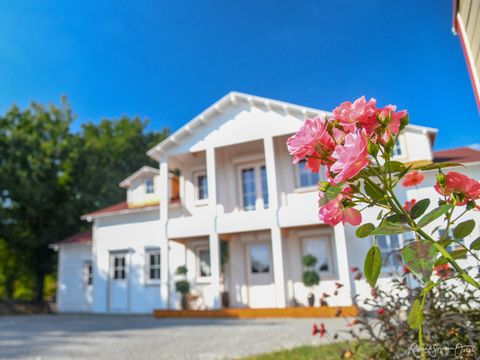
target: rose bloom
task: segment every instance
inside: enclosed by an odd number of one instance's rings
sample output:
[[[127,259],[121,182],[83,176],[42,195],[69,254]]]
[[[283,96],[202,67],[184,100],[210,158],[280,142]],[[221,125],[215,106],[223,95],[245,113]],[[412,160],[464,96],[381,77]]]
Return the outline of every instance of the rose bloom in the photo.
[[[438,182],[434,185],[435,190],[440,194],[446,196],[450,196],[454,193],[462,194],[465,198],[465,200],[457,203],[456,205],[460,206],[464,205],[470,201],[474,201],[480,198],[480,182],[465,175],[457,172],[451,171],[446,174],[446,185],[444,190]]]
[[[369,161],[368,147],[367,149],[368,141],[364,132],[359,132],[357,133],[350,133],[346,135],[344,145],[337,145],[332,155],[332,157],[337,161],[331,166],[329,170],[334,173],[338,173],[334,178],[334,183],[338,184],[340,182],[351,179],[358,174],[361,170],[367,166],[370,160]]]
[[[441,278],[444,279],[449,277],[452,276],[453,272],[449,264],[445,264],[441,265],[438,265],[438,266],[434,268],[435,272],[436,275]]]
[[[417,171],[413,171],[405,175],[404,180],[403,178],[402,185],[405,187],[415,186],[418,185],[422,183],[425,177],[421,172]]]
[[[403,207],[405,211],[410,212],[412,208],[415,204],[416,203],[416,199],[411,199],[413,200],[409,200],[405,201],[405,203]]]
[[[396,135],[399,131],[401,123],[401,119],[407,116],[408,112],[405,110],[403,110],[396,112],[396,105],[388,105],[378,111],[378,115],[380,120],[384,121],[389,118],[388,129],[391,134]]]
[[[356,126],[359,125],[363,128],[365,128],[369,134],[377,127],[380,125],[376,118],[377,109],[376,108],[376,100],[372,98],[367,103],[364,95],[352,103],[348,101],[344,102],[333,110],[333,115],[335,119],[339,121],[340,125],[344,128],[346,132],[353,132],[356,130]]]
[[[319,220],[332,227],[336,225],[341,222],[344,224],[347,222],[355,226],[360,224],[362,220],[361,213],[357,210],[351,207],[346,208],[341,201],[349,197],[348,193],[352,190],[347,186],[343,191],[343,193],[339,194],[336,198],[330,201],[319,208]],[[323,193],[320,191],[319,196],[320,200],[323,196]]]
[[[335,145],[331,137],[326,128],[326,120],[320,117],[316,117],[312,119],[307,118],[298,132],[287,139],[287,147],[289,152],[293,157],[293,163],[297,163],[301,160],[316,153],[316,147],[319,146],[331,151]]]

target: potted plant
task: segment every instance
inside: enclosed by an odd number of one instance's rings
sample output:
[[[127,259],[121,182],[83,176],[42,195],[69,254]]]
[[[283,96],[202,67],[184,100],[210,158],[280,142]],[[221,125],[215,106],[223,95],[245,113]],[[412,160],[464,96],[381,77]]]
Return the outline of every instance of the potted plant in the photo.
[[[183,310],[188,309],[188,295],[190,291],[190,284],[187,279],[186,276],[188,270],[186,266],[179,266],[176,270],[175,274],[181,277],[180,279],[175,282],[175,290],[181,294],[181,306]]]
[[[313,256],[308,254],[303,257],[302,261],[305,268],[302,279],[304,284],[309,290],[307,298],[308,303],[311,308],[315,302],[315,297],[313,293],[311,288],[316,285],[318,285],[320,281],[320,275],[316,272],[314,268],[318,260]]]

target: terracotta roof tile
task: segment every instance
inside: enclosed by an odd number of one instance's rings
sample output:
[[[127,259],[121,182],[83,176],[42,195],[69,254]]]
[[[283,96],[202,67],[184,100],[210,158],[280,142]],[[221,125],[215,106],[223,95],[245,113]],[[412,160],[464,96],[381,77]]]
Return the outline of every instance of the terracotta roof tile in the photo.
[[[77,244],[81,243],[86,244],[91,243],[92,239],[92,230],[86,230],[88,231],[81,232],[66,238],[56,243],[57,244],[70,244],[77,243]]]
[[[451,162],[466,163],[471,162],[480,161],[480,151],[467,147],[459,147],[461,148],[456,148],[437,151],[436,150],[433,154],[434,157],[433,162]]]
[[[157,206],[159,205],[158,201],[156,202],[151,202],[143,204],[136,204],[130,205],[125,201],[97,210],[87,214],[83,215],[82,218],[89,217],[94,217],[100,215],[104,215],[117,213],[117,212],[125,210],[131,210]]]

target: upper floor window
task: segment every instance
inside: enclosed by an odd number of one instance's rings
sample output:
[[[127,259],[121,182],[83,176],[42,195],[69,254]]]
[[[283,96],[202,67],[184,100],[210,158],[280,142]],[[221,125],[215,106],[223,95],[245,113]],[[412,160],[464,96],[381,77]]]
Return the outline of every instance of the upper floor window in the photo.
[[[196,190],[197,188],[196,195],[196,199],[199,200],[204,200],[208,199],[208,186],[207,177],[205,173],[200,173],[195,176]]]
[[[160,280],[161,276],[161,266],[160,249],[158,248],[154,248],[150,249],[146,249],[147,270],[147,277],[149,281],[156,281]]]
[[[394,146],[392,150],[392,156],[401,156],[403,154],[402,149],[402,147],[398,138],[397,139]]]
[[[147,179],[145,183],[145,190],[146,194],[150,194],[154,193],[154,180],[152,179]]]
[[[92,261],[89,260],[84,262],[84,269],[83,267],[84,275],[84,284],[87,286],[89,286],[93,284],[93,265]]]
[[[241,191],[242,205],[244,210],[249,211],[255,210],[259,205],[265,209],[269,207],[268,186],[265,164],[257,164],[246,167],[240,169],[240,177]]]
[[[209,248],[199,248],[197,253],[198,261],[198,277],[203,278],[209,277],[211,276],[211,272],[210,253]]]
[[[310,170],[305,168],[306,162],[306,160],[301,160],[301,161],[297,163],[298,177],[298,185],[303,188],[306,187],[312,187],[317,186],[317,185],[320,180],[320,173],[315,173]]]

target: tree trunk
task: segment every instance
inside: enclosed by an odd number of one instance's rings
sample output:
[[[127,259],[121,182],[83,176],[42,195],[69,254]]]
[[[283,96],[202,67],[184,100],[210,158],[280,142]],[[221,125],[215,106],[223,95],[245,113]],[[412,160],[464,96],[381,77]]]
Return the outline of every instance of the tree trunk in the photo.
[[[37,270],[35,278],[35,286],[36,284],[35,291],[35,297],[34,299],[36,303],[43,303],[44,299],[44,294],[45,278],[45,274],[43,271]]]

